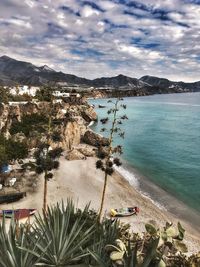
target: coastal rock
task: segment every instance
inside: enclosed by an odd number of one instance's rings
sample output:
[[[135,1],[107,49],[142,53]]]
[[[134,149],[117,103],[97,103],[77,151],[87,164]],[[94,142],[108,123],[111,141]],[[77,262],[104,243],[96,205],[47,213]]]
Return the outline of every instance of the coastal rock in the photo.
[[[82,160],[86,158],[86,156],[81,153],[81,152],[76,149],[72,149],[74,150],[69,151],[66,157],[65,158],[70,161],[75,160]]]
[[[88,108],[83,110],[81,114],[84,119],[86,122],[97,121],[97,115],[93,108],[91,106]]]
[[[89,145],[84,144],[80,144],[76,149],[84,155],[84,156],[89,157],[95,157],[97,153],[97,148],[94,147]]]
[[[86,128],[85,126],[77,121],[72,121],[74,122],[68,122],[62,129],[62,137],[63,135],[62,147],[64,147],[66,149],[72,149],[72,147],[77,145],[80,143],[81,137],[81,136],[84,132]]]
[[[82,141],[87,144],[97,147],[102,146],[107,146],[109,145],[109,141],[108,138],[106,138],[102,136],[101,135],[96,133],[91,130],[87,130],[82,138]]]

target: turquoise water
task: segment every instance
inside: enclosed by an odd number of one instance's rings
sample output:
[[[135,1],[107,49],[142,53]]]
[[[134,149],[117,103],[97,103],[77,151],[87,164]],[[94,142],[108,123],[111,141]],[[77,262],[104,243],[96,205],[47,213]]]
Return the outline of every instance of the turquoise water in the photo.
[[[124,141],[116,136],[116,143],[121,143],[124,148],[123,158],[126,162],[125,166],[130,172],[134,169],[138,171],[140,175],[145,177],[146,181],[149,181],[161,188],[167,193],[199,212],[200,212],[200,93],[189,93],[185,94],[158,95],[133,98],[124,98],[124,103],[128,106],[125,112],[129,119],[122,126],[126,133]],[[97,108],[98,104],[109,106],[106,99],[90,100],[91,104],[95,104],[99,119],[106,116],[107,109]],[[98,123],[93,126],[94,131],[100,132],[102,125]],[[139,182],[142,188],[142,178]],[[160,201],[158,195],[156,201]],[[149,195],[153,194],[150,189]]]

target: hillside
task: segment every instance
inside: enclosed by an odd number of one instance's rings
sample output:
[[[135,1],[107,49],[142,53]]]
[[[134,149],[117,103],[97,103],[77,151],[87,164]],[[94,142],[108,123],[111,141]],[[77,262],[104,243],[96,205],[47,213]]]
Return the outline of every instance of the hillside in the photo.
[[[167,79],[150,76],[144,76],[139,79],[125,76],[121,74],[117,76],[113,77],[103,77],[91,80],[73,75],[55,71],[46,65],[39,67],[32,64],[28,62],[20,61],[14,59],[7,56],[2,56],[0,59],[0,85],[11,85],[22,84],[38,86],[61,82],[68,86],[77,86],[81,88],[83,87],[86,88],[93,87],[97,89],[105,89],[129,91],[126,95],[146,95],[158,93],[165,93],[188,92],[195,92],[200,91],[200,81],[191,83],[178,82],[174,82]]]

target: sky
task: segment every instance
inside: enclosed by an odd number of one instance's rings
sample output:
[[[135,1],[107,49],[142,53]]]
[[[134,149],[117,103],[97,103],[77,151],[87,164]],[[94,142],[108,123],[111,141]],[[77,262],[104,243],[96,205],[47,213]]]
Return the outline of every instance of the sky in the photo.
[[[46,65],[56,70],[77,75],[82,77],[91,78],[115,76],[121,74],[137,78],[147,75],[162,77],[177,81],[196,81],[200,79],[200,0],[139,0],[135,1],[127,0],[90,0],[86,1],[74,0],[0,0],[0,55],[6,55],[16,59],[31,62],[37,66]]]

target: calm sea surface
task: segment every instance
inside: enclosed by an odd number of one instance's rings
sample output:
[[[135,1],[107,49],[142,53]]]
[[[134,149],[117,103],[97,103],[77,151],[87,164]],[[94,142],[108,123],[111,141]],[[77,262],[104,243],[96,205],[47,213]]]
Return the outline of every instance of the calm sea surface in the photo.
[[[157,186],[165,192],[179,200],[200,213],[200,93],[187,93],[185,94],[155,95],[154,96],[125,98],[123,103],[127,105],[125,112],[129,119],[121,126],[125,131],[125,139],[121,140],[118,136],[115,140],[124,146],[124,153],[122,157],[125,162],[125,166],[126,172],[130,174],[129,180],[133,179],[137,179],[142,188],[142,180],[141,176],[145,177],[145,180]],[[97,100],[90,100],[90,103],[95,104],[99,119],[107,116],[106,112],[110,104],[107,103],[107,99],[101,99]],[[102,125],[98,123],[92,126],[95,131],[100,132]],[[132,174],[133,169],[140,173],[140,178],[136,177]],[[153,193],[149,187],[148,195],[154,199]],[[98,104],[105,105],[107,108],[98,108]],[[162,202],[158,195],[155,201]]]

